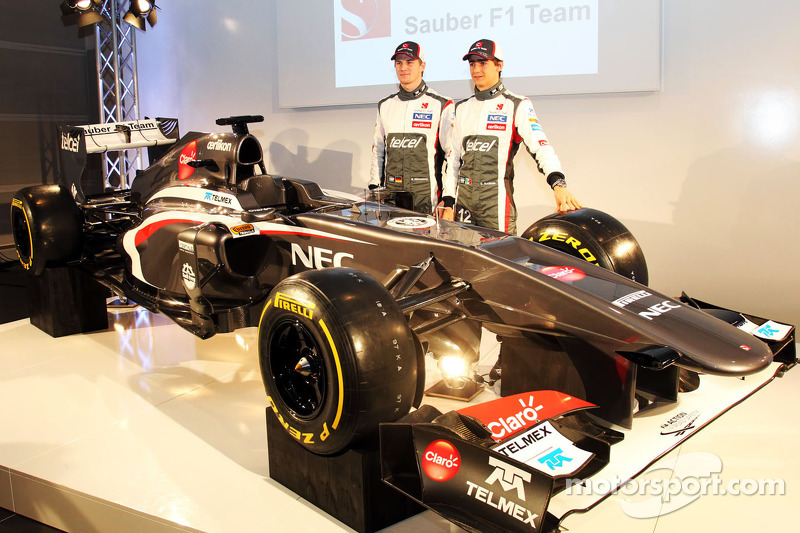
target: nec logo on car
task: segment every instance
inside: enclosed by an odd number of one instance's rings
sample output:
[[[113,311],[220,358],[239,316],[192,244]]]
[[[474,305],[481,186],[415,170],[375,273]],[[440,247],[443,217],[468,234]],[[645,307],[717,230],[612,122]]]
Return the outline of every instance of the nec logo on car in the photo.
[[[434,118],[432,113],[426,113],[414,112],[413,115],[413,120],[423,120],[430,121]]]
[[[489,114],[487,120],[489,122],[502,123],[506,123],[508,118],[506,115],[494,114]]]

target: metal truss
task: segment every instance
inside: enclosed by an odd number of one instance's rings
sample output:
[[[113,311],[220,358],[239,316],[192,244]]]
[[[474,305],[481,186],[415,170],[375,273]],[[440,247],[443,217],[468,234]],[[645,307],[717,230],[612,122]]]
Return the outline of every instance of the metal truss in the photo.
[[[100,118],[102,123],[108,123],[135,120],[139,119],[137,63],[135,49],[135,28],[122,20],[129,4],[128,0],[104,0],[101,11],[105,19],[96,25],[96,56]],[[105,186],[113,188],[129,187],[142,163],[141,150],[129,149],[105,153],[103,169]]]

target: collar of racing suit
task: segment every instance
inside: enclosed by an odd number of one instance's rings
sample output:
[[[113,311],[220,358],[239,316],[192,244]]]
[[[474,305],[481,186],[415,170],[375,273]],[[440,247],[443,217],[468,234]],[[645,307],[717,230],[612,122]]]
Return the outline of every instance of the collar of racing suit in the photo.
[[[423,79],[417,88],[412,91],[406,91],[401,85],[398,95],[399,99],[404,101],[408,100],[412,100],[420,97],[428,89],[426,84]]]
[[[496,97],[504,92],[505,88],[502,81],[497,81],[499,82],[487,90],[480,91],[476,88],[475,92],[475,96],[477,100],[487,100]]]

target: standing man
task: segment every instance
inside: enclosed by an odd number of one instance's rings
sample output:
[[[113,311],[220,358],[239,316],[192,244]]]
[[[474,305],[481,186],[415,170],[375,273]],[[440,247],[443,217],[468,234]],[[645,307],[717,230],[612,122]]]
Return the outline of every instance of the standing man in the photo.
[[[421,213],[430,214],[439,202],[442,185],[442,168],[448,148],[449,133],[451,128],[453,104],[451,99],[444,97],[428,87],[422,78],[425,67],[424,54],[421,45],[408,41],[400,44],[392,56],[401,90],[379,101],[373,144],[369,188],[374,189],[382,185],[392,191],[409,191],[414,195],[413,209]]]
[[[500,79],[503,66],[503,53],[494,41],[483,39],[473,43],[463,60],[469,61],[471,77],[475,85],[475,94],[455,105],[455,114],[443,196],[457,196],[457,207],[466,209],[471,215],[470,223],[515,234],[517,213],[513,198],[514,157],[522,140],[553,190],[558,211],[563,212],[579,209],[581,205],[567,187],[558,157],[544,133],[529,99],[509,92]]]

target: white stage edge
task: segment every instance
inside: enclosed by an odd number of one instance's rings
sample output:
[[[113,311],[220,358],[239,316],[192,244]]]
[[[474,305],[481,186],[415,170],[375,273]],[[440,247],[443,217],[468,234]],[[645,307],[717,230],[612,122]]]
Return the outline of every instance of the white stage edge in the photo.
[[[264,418],[266,399],[258,366],[255,328],[249,328],[203,341],[194,337],[164,317],[136,309],[110,312],[112,327],[105,331],[53,339],[24,320],[0,325],[0,506],[66,531],[290,531],[301,532],[352,531],[347,527],[269,478]],[[760,390],[659,460],[637,479],[699,475],[699,470],[681,470],[679,457],[718,457],[723,467],[719,475],[724,483],[769,479],[783,481],[784,495],[702,494],[689,504],[660,516],[633,518],[630,504],[653,498],[621,494],[608,497],[587,513],[567,515],[562,525],[572,532],[596,531],[598,524],[618,532],[677,532],[706,529],[741,531],[763,529],[784,530],[794,517],[794,505],[800,485],[800,457],[794,451],[800,441],[800,422],[795,412],[800,402],[800,370],[795,369]],[[431,512],[426,512],[386,529],[391,532],[447,532],[460,530]],[[496,347],[483,345],[487,355],[480,364],[487,369],[493,365]],[[464,406],[456,401],[438,400],[435,404],[442,412]],[[654,514],[671,510],[676,505],[661,498]],[[554,499],[550,509],[564,511],[562,495]],[[494,393],[486,390],[476,401],[491,399]],[[618,444],[611,452],[624,453]]]

